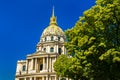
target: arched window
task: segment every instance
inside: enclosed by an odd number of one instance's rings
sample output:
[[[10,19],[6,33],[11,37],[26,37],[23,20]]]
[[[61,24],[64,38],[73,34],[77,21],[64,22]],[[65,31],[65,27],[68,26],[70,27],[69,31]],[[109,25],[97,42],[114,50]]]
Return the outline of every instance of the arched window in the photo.
[[[60,47],[58,50],[58,52],[61,56],[62,51]]]
[[[46,36],[44,41],[46,42],[47,40]]]
[[[52,37],[51,35],[51,41],[55,40],[54,39],[53,35]]]
[[[58,41],[60,41],[60,37],[58,37]]]
[[[46,52],[46,48],[44,48],[44,52]]]
[[[54,48],[52,46],[50,49],[50,52],[54,52]]]
[[[40,64],[40,70],[44,69],[43,68],[43,64]]]
[[[26,66],[24,65],[23,64],[22,71],[25,71],[26,70]]]

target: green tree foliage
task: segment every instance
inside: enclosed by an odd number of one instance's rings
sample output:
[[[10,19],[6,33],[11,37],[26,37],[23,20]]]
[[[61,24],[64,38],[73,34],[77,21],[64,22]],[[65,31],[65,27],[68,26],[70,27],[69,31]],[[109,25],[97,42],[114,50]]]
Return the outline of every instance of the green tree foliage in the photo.
[[[69,54],[73,56],[71,62],[71,64],[67,67],[66,67],[70,73],[70,76],[72,72],[73,76],[76,72],[76,76],[82,76],[77,78],[85,80],[120,80],[120,0],[96,0],[96,5],[84,12],[84,14],[76,24],[73,28],[66,31],[66,35],[68,40],[65,44]],[[77,70],[73,67],[75,66],[77,69]],[[69,73],[66,74],[69,76]],[[69,64],[69,61],[68,63],[65,64]],[[55,70],[58,72],[60,71]],[[61,71],[60,74],[58,75],[61,75]],[[64,60],[63,64],[65,62]],[[63,70],[65,70],[64,68]],[[63,74],[62,76],[64,76]]]
[[[54,64],[54,69],[57,73],[57,75],[63,77],[63,76],[67,77],[67,75],[68,69],[70,65],[70,60],[66,57],[68,56],[62,55],[61,56],[60,55]]]
[[[83,67],[79,66],[79,61],[78,63],[77,59],[71,58],[65,55],[60,55],[57,59],[55,63],[54,64],[54,70],[58,73],[56,74],[60,77],[66,77],[71,78],[75,80],[77,80],[81,78],[84,79],[84,77],[82,77],[82,75],[83,71],[82,70],[81,72],[82,68]]]

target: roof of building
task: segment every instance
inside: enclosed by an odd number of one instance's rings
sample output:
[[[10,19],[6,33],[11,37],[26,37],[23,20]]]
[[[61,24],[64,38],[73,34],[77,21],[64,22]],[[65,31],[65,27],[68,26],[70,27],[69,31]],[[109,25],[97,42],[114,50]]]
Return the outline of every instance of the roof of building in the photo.
[[[45,29],[44,30],[41,36],[42,37],[49,35],[55,35],[64,36],[64,32],[63,31],[57,24],[57,20],[55,16],[54,15],[54,9],[53,7],[52,16],[50,19],[50,23],[49,26]]]

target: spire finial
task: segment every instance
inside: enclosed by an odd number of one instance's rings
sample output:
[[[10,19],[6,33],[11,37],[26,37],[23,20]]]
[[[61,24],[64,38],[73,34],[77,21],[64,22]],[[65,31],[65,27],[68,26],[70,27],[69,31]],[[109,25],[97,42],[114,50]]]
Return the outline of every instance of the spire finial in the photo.
[[[54,16],[54,5],[52,11],[52,16]]]
[[[55,24],[53,25],[57,25],[56,18],[54,14],[54,7],[53,5],[52,13],[52,17],[50,19],[50,25]]]

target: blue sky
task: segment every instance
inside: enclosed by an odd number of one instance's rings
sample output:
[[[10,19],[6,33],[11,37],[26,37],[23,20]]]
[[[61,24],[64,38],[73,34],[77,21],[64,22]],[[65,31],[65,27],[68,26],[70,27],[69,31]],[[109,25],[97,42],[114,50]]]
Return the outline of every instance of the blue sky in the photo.
[[[59,26],[64,30],[69,29],[67,28],[72,28],[79,19],[80,16],[82,16],[84,11],[88,9],[95,4],[95,0],[0,0],[0,80],[14,80],[15,76],[16,66],[17,60],[25,59],[27,54],[30,54],[36,51],[36,45],[39,41],[41,35],[43,31],[49,24],[49,20],[51,16],[52,12],[52,8],[54,4],[55,10],[55,16],[57,16],[57,21]]]

